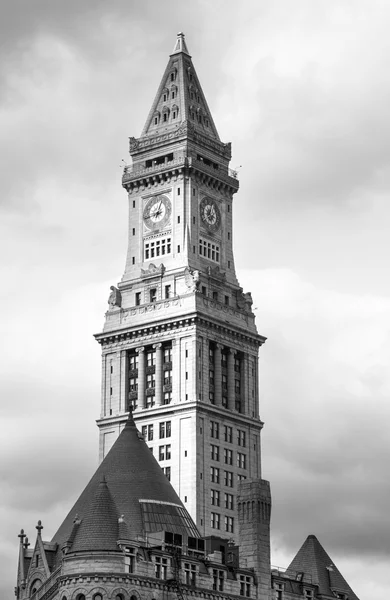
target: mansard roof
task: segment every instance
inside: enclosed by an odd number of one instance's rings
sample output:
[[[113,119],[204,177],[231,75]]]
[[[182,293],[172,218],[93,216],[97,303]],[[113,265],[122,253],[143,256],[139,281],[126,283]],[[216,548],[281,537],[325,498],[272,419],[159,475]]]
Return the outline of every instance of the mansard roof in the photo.
[[[129,540],[134,540],[151,532],[166,531],[199,537],[199,532],[180,499],[138,431],[130,414],[128,421],[116,441],[54,536],[52,541],[59,543],[59,548],[66,547],[68,552],[87,550],[113,550],[117,548],[116,541],[126,535]]]
[[[286,571],[287,576],[289,572],[298,573],[303,573],[310,578],[313,584],[318,585],[319,597],[334,597],[334,592],[346,593],[348,600],[359,600],[350,587],[318,540],[315,535],[309,535]]]
[[[173,52],[170,57],[155,98],[142,132],[141,137],[154,135],[165,132],[172,132],[179,128],[185,121],[191,122],[195,130],[215,140],[220,141],[220,139],[209,108],[186,45],[183,33],[178,33],[176,43]]]

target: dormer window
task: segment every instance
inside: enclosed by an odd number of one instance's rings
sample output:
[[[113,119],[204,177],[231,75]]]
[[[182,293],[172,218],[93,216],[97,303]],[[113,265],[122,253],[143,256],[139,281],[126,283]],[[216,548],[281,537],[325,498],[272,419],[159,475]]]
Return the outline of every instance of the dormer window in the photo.
[[[177,74],[177,69],[175,69],[171,71],[170,76],[170,81],[172,82],[176,80]]]
[[[171,85],[171,98],[172,100],[176,98],[177,94],[177,90],[178,90],[177,86],[173,85],[172,87]]]
[[[163,102],[167,102],[169,97],[169,91],[166,87],[163,91]]]
[[[178,115],[179,109],[179,108],[175,103],[172,107],[172,119],[176,119]]]
[[[162,111],[163,122],[167,122],[169,117],[169,112],[170,114],[169,108],[165,106]]]
[[[154,125],[158,125],[160,121],[160,114],[157,110],[154,114],[153,119]]]

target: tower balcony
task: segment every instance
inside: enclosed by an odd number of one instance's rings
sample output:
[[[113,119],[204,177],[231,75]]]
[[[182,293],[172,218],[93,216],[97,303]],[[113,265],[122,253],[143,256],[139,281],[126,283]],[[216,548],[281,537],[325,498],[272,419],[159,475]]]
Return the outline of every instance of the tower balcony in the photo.
[[[125,166],[122,180],[122,184],[125,188],[127,184],[140,180],[145,180],[153,182],[163,174],[167,177],[178,175],[187,164],[187,156],[181,155],[175,158],[150,166],[146,166],[143,164],[137,164]]]

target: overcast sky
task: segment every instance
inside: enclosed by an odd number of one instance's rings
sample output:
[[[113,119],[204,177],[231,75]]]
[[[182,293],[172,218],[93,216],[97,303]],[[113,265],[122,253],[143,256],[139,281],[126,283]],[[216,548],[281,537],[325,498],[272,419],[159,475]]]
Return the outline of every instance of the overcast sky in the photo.
[[[127,160],[128,135],[139,137],[179,30],[183,32],[222,141],[233,141],[233,168],[239,165],[240,189],[234,203],[236,267],[245,291],[252,290],[259,332],[269,338],[261,352],[261,415],[265,423],[263,439],[263,476],[271,481],[273,497],[272,564],[286,567],[308,534],[316,534],[360,599],[377,600],[388,596],[389,546],[390,289],[389,264],[390,114],[390,3],[384,0],[246,0],[195,0],[191,2],[69,0],[3,0],[0,7],[0,134],[1,354],[1,485],[0,598],[12,600],[16,576],[19,529],[23,527],[34,543],[38,518],[43,520],[45,540],[51,537],[97,466],[98,442],[96,423],[100,404],[100,348],[91,335],[101,330],[110,286],[120,281],[125,263],[127,200],[121,185],[121,159]]]

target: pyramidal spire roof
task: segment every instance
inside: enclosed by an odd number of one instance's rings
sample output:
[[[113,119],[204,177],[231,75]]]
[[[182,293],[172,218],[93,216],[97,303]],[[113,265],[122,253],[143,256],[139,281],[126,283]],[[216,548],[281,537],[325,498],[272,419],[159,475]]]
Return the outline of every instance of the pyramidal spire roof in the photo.
[[[318,585],[319,589],[319,597],[325,596],[334,597],[334,592],[345,593],[349,600],[359,600],[339,571],[332,560],[327,553],[318,540],[315,535],[309,535],[286,571],[287,576],[291,570],[295,573],[301,572],[310,577],[313,584]]]
[[[130,414],[128,421],[116,441],[54,536],[52,541],[58,543],[60,549],[66,545],[68,552],[87,550],[105,550],[116,549],[118,539],[122,539],[125,531],[131,541],[152,532],[169,531],[175,533],[185,533],[190,536],[199,537],[199,532],[180,499],[138,431]]]
[[[186,121],[190,122],[196,130],[216,140],[221,141],[212,118],[211,113],[192,62],[183,33],[179,32],[177,38],[173,52],[170,56],[169,60],[144,127],[140,137],[151,136],[174,131]]]

